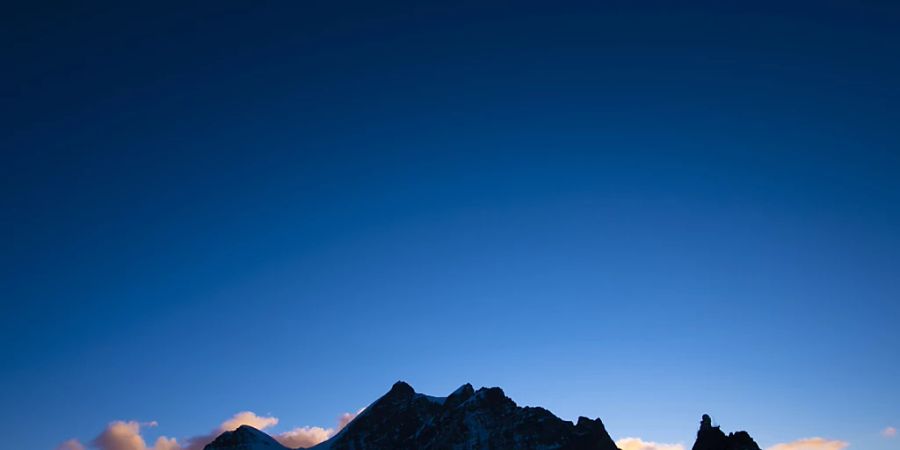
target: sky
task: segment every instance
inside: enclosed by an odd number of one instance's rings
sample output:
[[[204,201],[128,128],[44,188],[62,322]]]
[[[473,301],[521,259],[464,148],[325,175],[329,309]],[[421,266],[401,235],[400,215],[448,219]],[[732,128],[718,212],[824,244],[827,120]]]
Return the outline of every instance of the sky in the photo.
[[[897,450],[900,421],[900,105],[900,8],[893,2],[417,2],[29,3],[12,7],[2,17],[0,164],[0,422],[4,449],[113,448],[110,439],[123,435],[137,449],[173,450],[241,421],[272,432],[327,435],[401,379],[425,394],[446,395],[462,384],[500,386],[520,405],[542,405],[566,420],[600,416],[623,450],[691,448],[701,414],[708,413],[727,431],[747,429],[765,450]]]

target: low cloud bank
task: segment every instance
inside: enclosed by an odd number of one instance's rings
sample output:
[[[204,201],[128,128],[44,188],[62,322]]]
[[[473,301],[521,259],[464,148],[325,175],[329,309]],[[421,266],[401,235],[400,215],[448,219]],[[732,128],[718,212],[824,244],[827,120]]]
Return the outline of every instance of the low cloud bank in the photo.
[[[841,450],[849,446],[849,443],[838,440],[830,440],[818,437],[814,438],[802,439],[787,443],[776,444],[766,450]]]
[[[232,431],[245,424],[263,430],[276,426],[279,422],[278,417],[260,416],[251,411],[243,411],[235,414],[208,433],[187,438],[182,443],[174,438],[159,436],[152,446],[147,444],[141,432],[144,427],[156,427],[158,422],[117,421],[111,422],[87,447],[76,439],[70,439],[60,444],[56,450],[86,450],[90,448],[100,450],[201,450],[223,432]],[[353,413],[345,413],[338,417],[336,426],[329,428],[314,426],[301,426],[272,436],[281,444],[291,448],[308,448],[335,436],[363,410]],[[766,450],[842,450],[849,446],[848,442],[815,437],[777,444]],[[622,450],[685,450],[684,444],[676,443],[660,443],[633,437],[616,440],[616,445]],[[896,428],[888,427],[880,433],[886,438],[896,437]]]
[[[326,440],[335,434],[334,430],[330,428],[328,429],[317,427],[304,426],[296,428],[293,430],[275,436],[275,439],[284,446],[292,448],[303,448],[310,447]]]
[[[629,437],[621,439],[616,442],[617,447],[622,450],[684,450],[684,446],[681,444],[668,444],[649,441],[643,441],[642,439]]]
[[[104,431],[96,438],[92,442],[92,447],[102,450],[180,450],[180,447],[174,438],[168,438],[164,436],[159,437],[152,447],[147,445],[141,433],[142,426],[152,427],[156,426],[156,422],[142,423],[131,421],[115,421],[110,423]],[[85,448],[81,444],[74,440],[69,441],[74,447],[69,448]]]
[[[304,426],[273,436],[277,441],[283,445],[293,448],[304,448],[313,446],[330,438],[339,432],[357,416],[363,410],[361,409],[355,413],[344,413],[338,418],[338,422],[336,428],[328,428]]]
[[[263,431],[280,423],[278,417],[260,416],[250,411],[243,411],[222,422],[220,426],[205,434],[190,437],[181,442],[174,438],[159,436],[152,446],[148,445],[141,432],[143,427],[156,427],[158,422],[116,421],[112,422],[90,443],[88,447],[99,450],[201,450],[223,432],[232,431],[243,425],[248,425]],[[283,445],[293,448],[309,447],[324,441],[336,434],[356,416],[358,413],[344,413],[338,418],[336,427],[330,428],[303,426],[272,436]],[[87,447],[76,439],[70,439],[59,445],[56,450],[86,450]]]

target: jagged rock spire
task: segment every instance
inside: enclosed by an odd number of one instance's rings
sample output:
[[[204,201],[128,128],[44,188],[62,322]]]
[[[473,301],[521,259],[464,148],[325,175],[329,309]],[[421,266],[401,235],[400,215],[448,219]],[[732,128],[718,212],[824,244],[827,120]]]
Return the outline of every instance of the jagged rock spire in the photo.
[[[744,431],[726,434],[722,432],[719,426],[713,426],[711,418],[708,414],[703,414],[697,435],[697,439],[693,445],[692,450],[760,450],[759,447],[748,433]]]

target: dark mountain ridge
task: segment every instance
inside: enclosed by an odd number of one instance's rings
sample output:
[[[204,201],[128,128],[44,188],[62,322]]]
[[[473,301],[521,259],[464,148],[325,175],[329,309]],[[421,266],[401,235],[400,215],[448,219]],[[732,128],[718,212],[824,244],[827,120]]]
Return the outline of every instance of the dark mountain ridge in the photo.
[[[314,450],[402,450],[411,449],[445,450],[492,449],[565,450],[619,450],[601,420],[581,417],[575,423],[561,419],[542,407],[520,407],[499,388],[481,388],[476,391],[470,384],[465,384],[446,397],[433,397],[418,393],[408,384],[402,381],[394,384],[391,390],[369,406],[332,438],[313,447]],[[223,433],[207,446],[204,450],[284,450],[288,449],[266,434],[249,426],[242,426],[235,430]],[[693,450],[760,450],[745,431],[726,435],[704,415]]]

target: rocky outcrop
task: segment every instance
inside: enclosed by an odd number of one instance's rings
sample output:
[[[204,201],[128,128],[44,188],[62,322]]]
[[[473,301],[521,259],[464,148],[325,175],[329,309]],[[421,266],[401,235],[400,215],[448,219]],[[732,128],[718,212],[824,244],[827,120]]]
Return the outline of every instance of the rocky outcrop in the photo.
[[[697,438],[691,450],[760,450],[760,448],[752,438],[746,431],[741,431],[730,433],[727,435],[721,430],[719,426],[713,426],[709,415],[704,414],[701,420],[701,424],[697,434]]]

